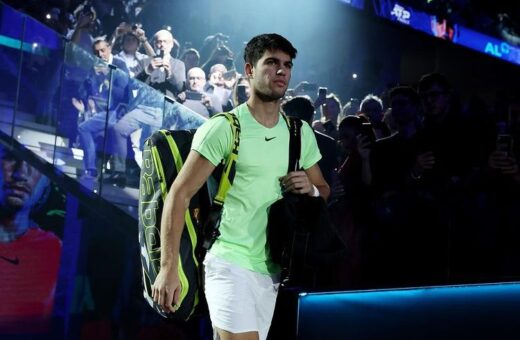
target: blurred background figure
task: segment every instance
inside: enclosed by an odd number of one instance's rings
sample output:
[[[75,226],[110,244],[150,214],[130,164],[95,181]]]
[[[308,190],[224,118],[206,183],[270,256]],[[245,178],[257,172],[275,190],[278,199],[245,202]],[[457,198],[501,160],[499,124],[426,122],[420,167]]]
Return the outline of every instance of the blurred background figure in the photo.
[[[333,174],[337,164],[336,142],[333,138],[321,132],[314,130],[314,132],[322,158],[318,163],[324,178],[331,187],[332,185]],[[298,96],[293,98],[292,98],[282,104],[282,108],[287,116],[298,118],[310,125],[314,114],[314,107],[309,97]]]
[[[61,252],[61,241],[54,233],[43,230],[30,218],[43,204],[49,195],[50,187],[50,181],[33,167],[19,159],[2,145],[0,145],[0,301],[0,332],[33,333],[43,333],[48,331],[50,327],[57,278]]]

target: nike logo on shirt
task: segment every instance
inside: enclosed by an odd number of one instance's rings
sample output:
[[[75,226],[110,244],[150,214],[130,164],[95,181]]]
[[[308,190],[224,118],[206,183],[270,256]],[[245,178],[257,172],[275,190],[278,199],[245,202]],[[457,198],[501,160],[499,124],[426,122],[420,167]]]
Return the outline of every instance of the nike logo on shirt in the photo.
[[[276,138],[276,136],[274,137],[270,137],[272,138],[265,137],[265,141],[269,141],[274,139],[275,138]]]
[[[18,257],[12,258],[10,258],[3,256],[0,255],[0,258],[14,265],[18,265],[19,264],[19,260]]]

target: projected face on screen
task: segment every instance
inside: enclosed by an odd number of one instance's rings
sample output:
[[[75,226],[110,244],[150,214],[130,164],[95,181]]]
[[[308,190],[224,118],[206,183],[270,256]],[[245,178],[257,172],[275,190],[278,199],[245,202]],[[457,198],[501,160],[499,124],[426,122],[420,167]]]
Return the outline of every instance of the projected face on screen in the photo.
[[[61,252],[61,241],[54,233],[42,229],[31,220],[31,215],[46,197],[50,183],[48,179],[25,161],[20,159],[0,145],[0,302],[0,333],[28,333],[33,334],[44,333],[49,330]]]
[[[43,193],[49,182],[41,173],[29,165],[24,161],[20,161],[10,152],[0,146],[0,168],[1,174],[0,181],[0,205],[4,214],[15,214],[22,210],[30,210],[36,203]]]

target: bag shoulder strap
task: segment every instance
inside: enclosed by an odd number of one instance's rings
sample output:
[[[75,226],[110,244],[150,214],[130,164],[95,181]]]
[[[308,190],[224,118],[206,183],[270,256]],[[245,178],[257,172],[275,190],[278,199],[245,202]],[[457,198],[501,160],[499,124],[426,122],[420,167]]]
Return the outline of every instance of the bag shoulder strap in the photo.
[[[301,146],[301,130],[302,122],[299,118],[282,115],[288,126],[290,134],[289,145],[289,157],[288,172],[300,170]]]
[[[238,154],[240,142],[240,134],[241,130],[239,121],[236,115],[232,112],[224,112],[211,117],[225,117],[231,125],[233,140],[231,151],[226,159],[223,172],[219,184],[217,192],[213,200],[213,207],[220,210],[222,207],[228,191],[232,185],[234,180],[236,169],[236,162],[238,158]]]

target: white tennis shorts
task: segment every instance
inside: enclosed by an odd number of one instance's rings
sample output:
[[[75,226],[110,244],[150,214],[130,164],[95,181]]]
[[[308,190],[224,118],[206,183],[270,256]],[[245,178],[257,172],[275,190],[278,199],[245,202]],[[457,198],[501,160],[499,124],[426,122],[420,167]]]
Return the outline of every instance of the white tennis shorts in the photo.
[[[279,284],[279,275],[268,275],[248,270],[208,253],[204,261],[205,269],[205,293],[209,309],[211,321],[214,329],[214,339],[219,339],[214,327],[233,333],[239,333],[257,331],[261,340],[266,339],[271,323],[274,311]]]

